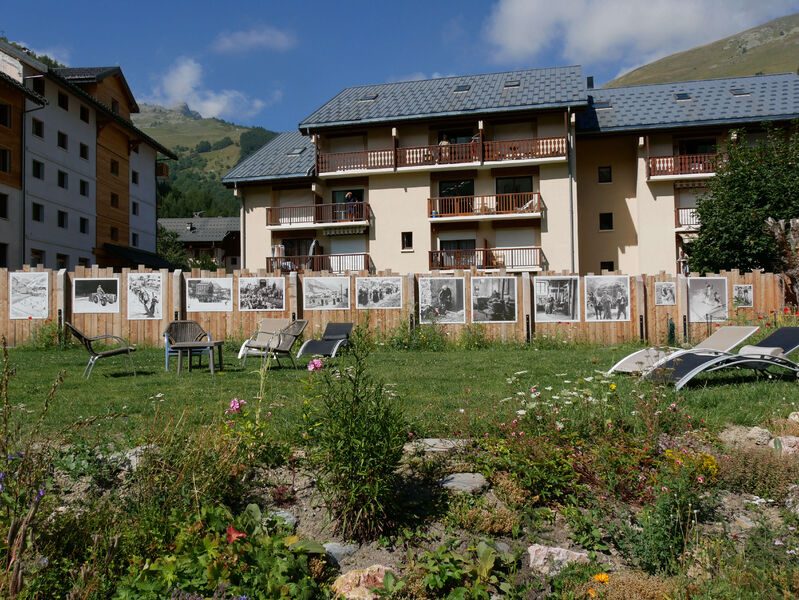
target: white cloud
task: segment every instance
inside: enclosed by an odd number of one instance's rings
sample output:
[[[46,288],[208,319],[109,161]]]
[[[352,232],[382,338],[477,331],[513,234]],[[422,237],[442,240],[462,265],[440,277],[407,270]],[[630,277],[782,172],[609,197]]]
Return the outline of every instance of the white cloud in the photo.
[[[231,32],[223,32],[218,35],[212,45],[213,50],[220,53],[240,53],[255,49],[265,49],[277,51],[286,51],[296,46],[296,39],[293,34],[268,25],[264,25],[247,30]]]
[[[401,76],[391,77],[387,80],[387,83],[393,83],[409,81],[417,81],[429,79],[435,79],[455,76],[453,75],[448,75],[438,72],[434,72],[429,75],[423,72],[420,71],[414,72]]]
[[[554,3],[549,0],[498,0],[486,24],[485,35],[494,48],[494,59],[499,62],[520,62],[534,60],[546,51],[553,51],[566,61],[588,65],[614,63],[630,66],[639,65],[675,52],[713,41],[794,11],[797,7],[797,0],[773,0],[766,2],[743,0],[565,0]]]
[[[70,50],[62,46],[57,46],[41,48],[35,48],[23,41],[20,41],[15,43],[17,43],[38,55],[45,55],[64,65],[69,65],[71,54]]]
[[[282,90],[273,91],[268,101],[252,98],[241,91],[227,89],[216,91],[203,87],[203,68],[197,61],[188,57],[180,57],[164,75],[147,101],[171,107],[184,103],[205,117],[244,118],[253,116],[269,105],[279,102],[282,98]]]

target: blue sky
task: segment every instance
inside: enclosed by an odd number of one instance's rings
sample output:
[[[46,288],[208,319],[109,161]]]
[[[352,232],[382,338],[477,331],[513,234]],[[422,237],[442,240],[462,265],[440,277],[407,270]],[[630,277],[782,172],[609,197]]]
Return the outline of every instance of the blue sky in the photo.
[[[712,41],[779,16],[799,12],[799,0],[437,0],[396,2],[348,0],[306,1],[139,1],[131,11],[132,3],[42,0],[35,2],[14,2],[5,8],[1,33],[73,66],[120,65],[138,99],[169,105],[184,101],[204,115],[280,131],[294,129],[300,120],[345,87],[361,84],[538,67],[579,64],[600,83],[634,67],[670,53]]]

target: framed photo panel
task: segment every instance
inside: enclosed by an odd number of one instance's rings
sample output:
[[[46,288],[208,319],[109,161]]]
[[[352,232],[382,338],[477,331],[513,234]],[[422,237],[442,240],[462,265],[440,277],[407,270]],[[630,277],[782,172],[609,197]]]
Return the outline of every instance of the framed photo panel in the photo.
[[[303,295],[303,305],[305,310],[344,310],[349,309],[350,305],[349,293],[350,289],[350,277],[304,277],[302,281]]]
[[[356,277],[356,309],[402,309],[402,277]]]
[[[630,321],[630,283],[629,276],[608,275],[606,276],[585,276],[585,309],[586,313],[585,320],[589,322],[603,322]]]
[[[240,277],[238,281],[239,307],[239,311],[285,311],[285,277]]]
[[[49,302],[50,280],[48,272],[10,272],[9,277],[9,318],[13,320],[26,319],[47,319],[49,315]]]
[[[580,315],[579,276],[535,276],[534,281],[534,288],[535,322],[580,322]]]
[[[419,297],[420,323],[424,324],[439,323],[465,323],[465,281],[463,277],[420,277],[418,281],[419,289]]]
[[[221,278],[186,278],[186,312],[232,312],[233,280],[230,276]]]
[[[127,312],[129,320],[159,320],[163,318],[163,283],[161,273],[129,273],[127,279]]]
[[[727,294],[727,279],[722,277],[716,278],[711,277],[701,278],[688,278],[688,301],[689,323],[700,323],[710,321],[726,321],[728,317]]]
[[[473,323],[509,323],[517,321],[517,277],[471,277],[471,311]]]

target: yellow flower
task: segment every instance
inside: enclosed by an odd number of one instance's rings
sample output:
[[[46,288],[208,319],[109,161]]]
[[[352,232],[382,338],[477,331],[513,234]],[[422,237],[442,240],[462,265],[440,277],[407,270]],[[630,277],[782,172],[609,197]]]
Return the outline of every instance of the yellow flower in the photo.
[[[587,593],[587,595],[591,598],[596,598],[597,594],[596,590],[592,588],[588,588]]]
[[[609,386],[610,391],[612,392],[616,390],[617,389],[617,385],[615,383],[611,383]]]
[[[599,573],[593,576],[593,580],[600,583],[607,584],[609,580],[609,575],[606,573]]]

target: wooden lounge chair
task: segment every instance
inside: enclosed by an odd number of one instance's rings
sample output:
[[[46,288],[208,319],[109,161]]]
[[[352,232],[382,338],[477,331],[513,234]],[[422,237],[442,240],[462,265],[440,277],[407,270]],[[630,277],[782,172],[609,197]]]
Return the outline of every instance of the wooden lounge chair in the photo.
[[[353,328],[353,323],[328,323],[323,334],[322,339],[318,340],[307,340],[301,347],[297,355],[298,358],[304,355],[317,355],[329,357],[335,357],[339,349],[347,345]]]
[[[135,346],[130,346],[127,341],[120,337],[111,335],[102,335],[89,338],[71,324],[65,321],[64,326],[76,337],[89,353],[90,357],[83,374],[85,378],[89,378],[96,362],[101,359],[121,355],[127,355],[133,375],[137,375],[130,354],[136,350]],[[97,351],[94,347],[94,343],[103,340],[112,340],[118,343],[119,345],[106,350]]]
[[[742,343],[758,330],[758,326],[722,326],[711,335],[691,349],[665,348],[651,347],[639,350],[625,357],[610,368],[608,375],[615,372],[632,373],[645,373],[657,367],[662,362],[689,352],[714,351],[728,352],[738,345]]]
[[[277,335],[292,323],[291,319],[279,318],[266,318],[260,320],[257,331],[247,340],[241,346],[238,357],[242,362],[242,366],[246,365],[246,360],[248,356],[258,356],[265,357],[270,346],[277,344]]]
[[[200,326],[196,321],[190,320],[179,320],[171,322],[164,332],[165,356],[165,370],[169,371],[169,361],[171,356],[177,356],[179,351],[172,348],[172,344],[184,342],[212,341],[211,335]],[[199,356],[198,361],[200,365],[202,356],[209,353],[207,349],[194,349],[188,352],[189,356],[189,366],[191,369],[193,356]],[[209,360],[213,361],[212,349],[211,348]]]
[[[646,373],[645,377],[661,382],[673,384],[678,391],[699,374],[730,368],[745,368],[763,372],[772,367],[777,367],[791,371],[799,377],[799,364],[786,357],[799,348],[799,327],[781,327],[755,345],[744,346],[736,353],[704,350],[698,351],[688,351],[662,362],[655,368]]]

